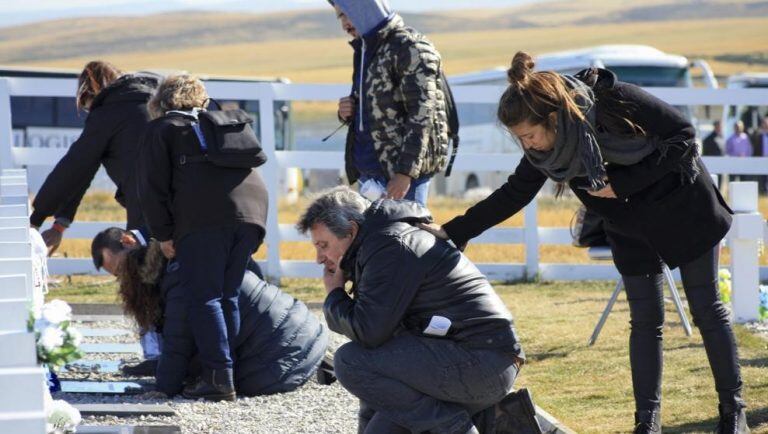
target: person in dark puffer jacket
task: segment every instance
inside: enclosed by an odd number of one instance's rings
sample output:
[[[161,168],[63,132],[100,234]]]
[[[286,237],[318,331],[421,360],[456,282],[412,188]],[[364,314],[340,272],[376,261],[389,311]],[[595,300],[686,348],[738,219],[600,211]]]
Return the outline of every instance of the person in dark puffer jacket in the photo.
[[[234,359],[234,387],[239,395],[250,396],[289,392],[301,386],[315,373],[325,354],[329,337],[328,331],[306,305],[260,279],[256,274],[255,263],[251,261],[239,289],[239,310],[241,326],[232,348]],[[111,227],[98,235],[109,238],[109,242],[103,242],[102,256],[110,259],[110,270],[116,270],[120,285],[119,290],[125,312],[134,318],[141,328],[155,327],[161,332],[163,345],[155,376],[157,390],[169,396],[180,394],[187,380],[195,378],[200,371],[192,329],[196,323],[188,320],[184,299],[187,295],[181,280],[179,264],[164,257],[157,241],[151,241],[146,247],[134,242],[125,243],[126,231]]]
[[[36,195],[32,205],[34,210],[30,218],[30,225],[38,229],[48,217],[55,216],[54,226],[42,233],[51,254],[60,246],[63,232],[73,222],[78,206],[101,164],[108,174],[117,187],[115,198],[127,211],[127,229],[140,229],[143,225],[142,213],[138,203],[134,177],[137,146],[149,121],[147,104],[158,84],[159,77],[148,74],[124,74],[113,65],[102,61],[91,61],[85,66],[78,79],[77,108],[88,112],[83,131],[50,173]]]

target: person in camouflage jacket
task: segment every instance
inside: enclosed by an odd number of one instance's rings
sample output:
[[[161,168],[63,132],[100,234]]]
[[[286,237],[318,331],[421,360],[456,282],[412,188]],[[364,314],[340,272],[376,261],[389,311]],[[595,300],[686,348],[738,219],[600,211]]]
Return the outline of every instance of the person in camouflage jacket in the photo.
[[[415,29],[406,26],[400,16],[392,12],[386,0],[328,0],[334,7],[344,30],[355,39],[350,43],[354,49],[354,68],[352,94],[339,101],[339,118],[350,125],[346,141],[345,168],[350,185],[357,181],[362,186],[369,180],[377,182],[387,198],[415,200],[425,206],[429,182],[432,176],[444,168],[447,161],[449,138],[445,96],[441,74],[441,56],[432,43]]]

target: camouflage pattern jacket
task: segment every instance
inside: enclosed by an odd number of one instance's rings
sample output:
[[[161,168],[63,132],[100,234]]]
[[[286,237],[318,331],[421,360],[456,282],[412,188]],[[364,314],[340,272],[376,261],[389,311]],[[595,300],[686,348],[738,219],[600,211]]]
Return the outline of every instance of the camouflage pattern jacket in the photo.
[[[441,58],[434,45],[414,29],[405,26],[401,17],[396,15],[374,35],[354,40],[351,45],[355,48],[353,81],[362,82],[360,93],[352,96],[357,98],[356,114],[347,136],[345,159],[347,176],[350,185],[360,177],[354,163],[355,128],[363,128],[363,118],[370,131],[378,159],[389,180],[398,172],[414,178],[432,175],[443,169],[447,161],[449,137],[445,98],[440,78]],[[360,71],[361,60],[367,57],[371,59],[362,75]]]

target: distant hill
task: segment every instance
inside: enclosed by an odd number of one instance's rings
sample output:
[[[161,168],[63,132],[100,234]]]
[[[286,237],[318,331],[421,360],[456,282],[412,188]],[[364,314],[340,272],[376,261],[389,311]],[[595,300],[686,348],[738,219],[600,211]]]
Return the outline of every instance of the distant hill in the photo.
[[[328,9],[260,14],[245,12],[210,12],[200,11],[172,12],[132,17],[95,17],[55,20],[0,29],[0,63],[38,63],[50,60],[122,55],[128,53],[156,53],[200,47],[213,47],[226,45],[344,37],[334,16]],[[541,28],[641,22],[768,16],[768,1],[743,0],[647,0],[641,3],[631,0],[555,0],[524,5],[512,8],[432,13],[403,14],[406,23],[428,34]],[[761,37],[768,40],[768,32]]]
[[[266,14],[203,12],[198,11],[165,13],[141,17],[95,17],[58,20],[0,29],[0,62],[16,63],[58,58],[64,58],[143,51],[148,52],[202,46],[211,46],[258,42],[330,38],[344,36],[333,13],[328,10],[309,11]],[[509,14],[502,14],[492,19],[464,17],[453,15],[427,14],[403,14],[406,23],[428,34],[463,31],[528,28],[532,25]]]
[[[703,19],[717,19],[729,17],[749,17],[768,16],[768,1],[748,2],[714,2],[702,0],[676,4],[668,4],[641,6],[626,10],[613,12],[602,16],[579,20],[578,24],[612,23],[623,22],[688,20]]]

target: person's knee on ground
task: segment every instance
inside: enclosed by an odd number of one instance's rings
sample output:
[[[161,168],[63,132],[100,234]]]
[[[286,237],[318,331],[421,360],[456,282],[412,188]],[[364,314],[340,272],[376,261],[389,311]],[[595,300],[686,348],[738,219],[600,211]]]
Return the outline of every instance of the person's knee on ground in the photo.
[[[365,364],[360,362],[362,354],[365,350],[361,345],[353,342],[348,342],[337,349],[334,355],[334,372],[340,384],[359,398],[366,399],[358,394],[360,384],[363,378],[367,376],[364,372]]]

